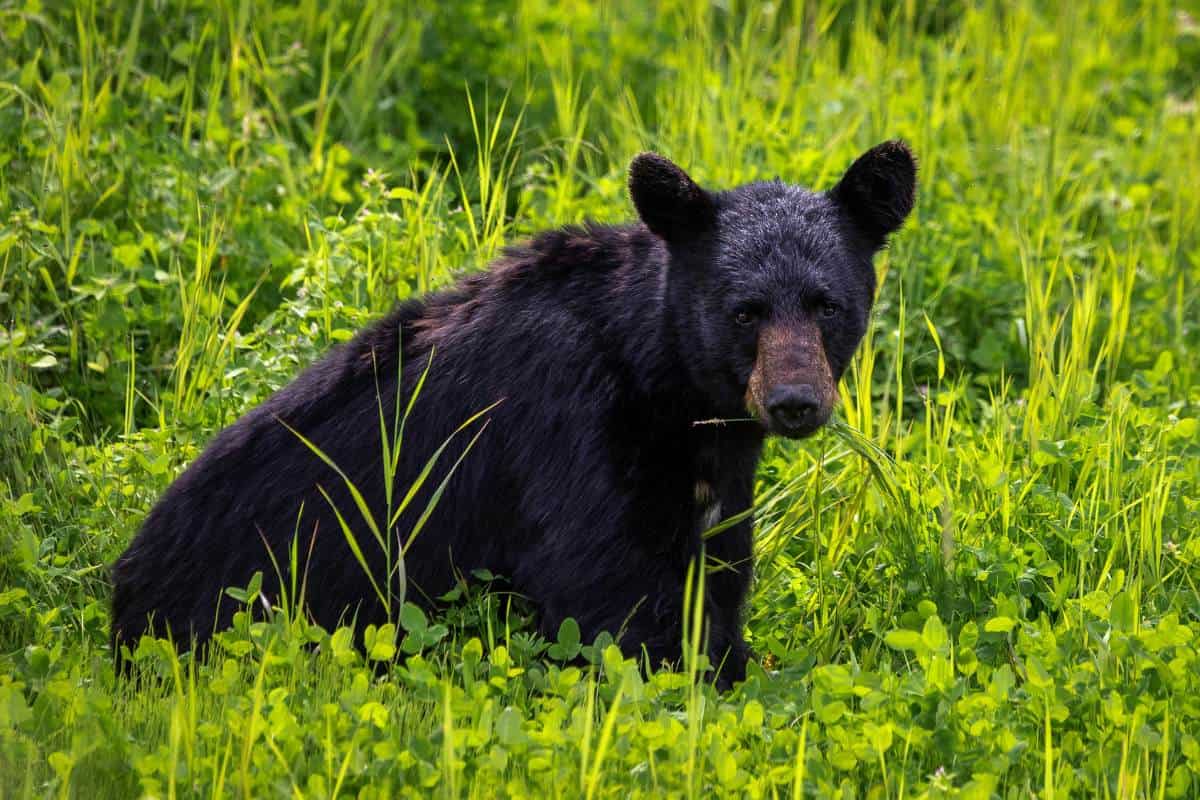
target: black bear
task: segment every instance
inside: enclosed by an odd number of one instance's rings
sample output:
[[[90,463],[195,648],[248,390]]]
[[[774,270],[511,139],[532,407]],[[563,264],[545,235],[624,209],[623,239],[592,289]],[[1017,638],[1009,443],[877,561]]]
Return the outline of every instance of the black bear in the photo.
[[[914,207],[915,159],[903,142],[886,142],[861,155],[832,189],[818,194],[777,180],[707,192],[667,158],[647,153],[632,161],[628,185],[641,222],[622,226],[585,225],[543,233],[450,289],[406,302],[219,434],[166,492],[114,568],[113,640],[116,653],[148,631],[201,647],[236,611],[222,590],[262,572],[264,599],[277,600],[294,552],[304,579],[306,612],[324,627],[383,622],[402,597],[430,607],[463,576],[480,567],[504,576],[537,607],[542,629],[552,635],[567,616],[576,619],[586,640],[605,629],[652,665],[679,657],[687,570],[703,549],[710,565],[704,587],[708,652],[724,686],[743,677],[748,653],[740,619],[752,574],[752,524],[747,518],[706,539],[702,535],[713,523],[748,509],[764,435],[809,436],[829,419],[838,381],[865,331],[876,285],[872,258]],[[487,409],[447,450],[426,481],[418,479],[435,452],[463,422]],[[399,438],[399,452],[385,459],[383,442]],[[396,423],[420,384],[400,432]],[[443,477],[441,500],[424,514]],[[400,500],[419,482],[420,488],[405,506]]]

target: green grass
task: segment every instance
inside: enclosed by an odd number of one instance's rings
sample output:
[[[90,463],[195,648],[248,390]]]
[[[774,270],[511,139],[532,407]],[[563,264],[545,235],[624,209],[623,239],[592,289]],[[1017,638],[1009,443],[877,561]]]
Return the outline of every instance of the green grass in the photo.
[[[1200,9],[1186,3],[913,2],[637,3],[466,2],[452,7],[357,0],[78,3],[0,0],[0,796],[624,796],[1165,798],[1200,794],[1200,214]],[[700,663],[646,677],[607,643],[582,642],[568,624],[553,643],[536,638],[527,610],[497,581],[489,593],[472,587],[442,620],[400,608],[397,627],[371,631],[366,654],[351,647],[349,631],[314,631],[286,608],[221,635],[213,659],[199,665],[147,640],[137,654],[149,685],[115,684],[107,640],[107,567],[160,493],[215,432],[399,299],[445,284],[532,231],[582,219],[629,219],[623,168],[638,150],[660,149],[712,186],[774,176],[826,188],[859,150],[900,135],[921,155],[921,191],[915,215],[878,263],[882,282],[872,328],[842,388],[841,422],[808,443],[772,443],[760,468],[756,581],[747,634],[761,658],[745,685],[723,696],[695,678]]]

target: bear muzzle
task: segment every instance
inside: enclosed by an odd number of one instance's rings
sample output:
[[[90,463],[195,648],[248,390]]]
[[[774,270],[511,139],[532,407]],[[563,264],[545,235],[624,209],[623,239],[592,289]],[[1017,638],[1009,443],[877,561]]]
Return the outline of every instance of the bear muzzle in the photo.
[[[760,333],[756,361],[748,383],[745,398],[747,408],[771,434],[797,438],[809,436],[829,421],[838,398],[835,382],[825,354],[819,330],[813,324],[777,325],[765,327]]]

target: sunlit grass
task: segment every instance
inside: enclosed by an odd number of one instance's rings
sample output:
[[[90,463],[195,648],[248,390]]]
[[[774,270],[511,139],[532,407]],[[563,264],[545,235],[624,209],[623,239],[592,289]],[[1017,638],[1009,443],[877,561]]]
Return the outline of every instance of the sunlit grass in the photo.
[[[1200,273],[1200,22],[1194,10],[1162,3],[669,3],[415,5],[224,0],[218,3],[0,4],[0,796],[455,796],[1068,797],[1192,797],[1200,790],[1197,628],[1200,623],[1200,454],[1197,277]],[[901,135],[920,157],[920,198],[913,218],[877,262],[880,286],[872,326],[841,387],[840,418],[816,438],[768,446],[758,484],[757,578],[746,625],[758,658],[741,688],[721,696],[700,678],[706,662],[694,591],[680,669],[645,674],[606,640],[582,643],[570,624],[550,643],[535,634],[530,610],[498,576],[479,575],[442,619],[430,619],[388,589],[404,561],[393,557],[376,583],[390,620],[355,643],[350,630],[320,631],[295,612],[320,576],[286,585],[290,599],[263,614],[256,586],[232,587],[227,600],[252,604],[202,664],[148,639],[135,652],[135,680],[116,684],[108,648],[107,569],[161,491],[214,433],[398,300],[445,285],[533,231],[584,219],[629,220],[623,170],[637,151],[660,149],[710,186],[777,177],[826,189],[862,148]],[[383,521],[344,508],[342,536],[386,546],[410,487],[396,487]],[[404,408],[379,408],[383,471],[397,461]],[[422,479],[436,487],[475,430],[464,430],[454,450]]]

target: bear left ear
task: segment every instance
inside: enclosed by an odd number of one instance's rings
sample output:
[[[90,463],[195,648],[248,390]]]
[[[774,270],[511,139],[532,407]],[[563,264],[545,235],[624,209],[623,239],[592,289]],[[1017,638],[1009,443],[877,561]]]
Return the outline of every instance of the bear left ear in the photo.
[[[666,158],[654,153],[644,153],[634,158],[629,171],[629,188],[631,197],[641,219],[651,231],[668,242],[676,241],[710,228],[715,220],[715,205],[712,197],[692,180],[682,169]]]
[[[880,144],[860,156],[828,194],[847,211],[875,248],[881,247],[889,235],[900,227],[913,208],[915,200],[917,166],[914,155],[904,142],[895,140]]]

